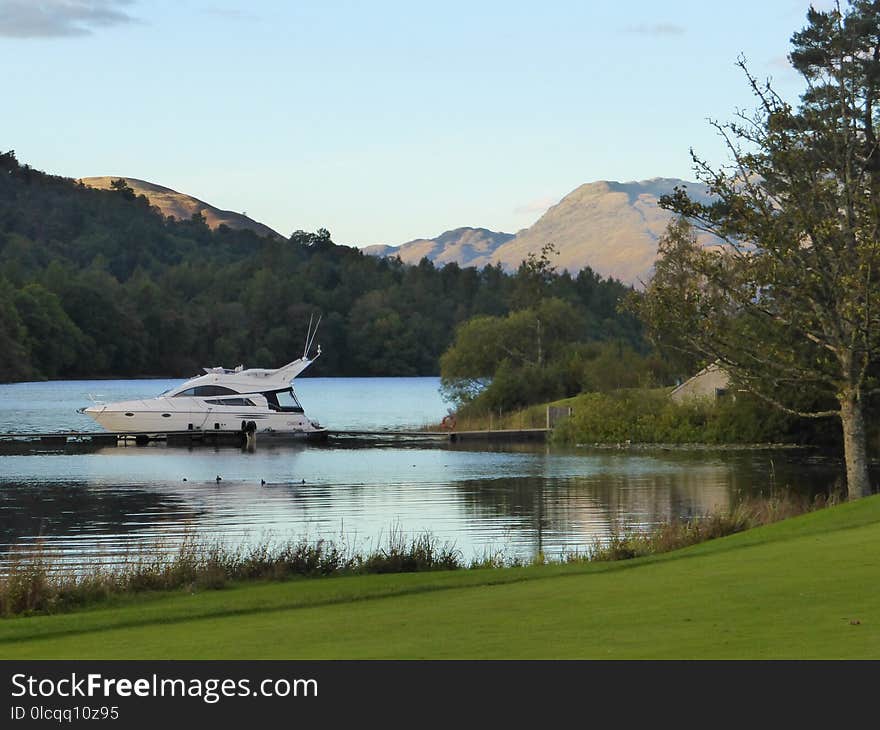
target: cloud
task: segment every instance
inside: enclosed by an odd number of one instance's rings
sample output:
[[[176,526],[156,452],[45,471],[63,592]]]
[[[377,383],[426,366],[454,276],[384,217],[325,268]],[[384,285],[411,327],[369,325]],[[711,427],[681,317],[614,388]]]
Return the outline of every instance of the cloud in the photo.
[[[207,15],[214,16],[223,19],[237,21],[255,21],[260,20],[260,16],[244,10],[232,8],[204,7],[203,12]]]
[[[657,36],[675,36],[682,35],[686,32],[686,28],[680,25],[669,23],[655,23],[653,24],[643,24],[628,26],[624,28],[624,32],[646,35]]]
[[[138,21],[126,11],[134,0],[0,0],[0,36],[20,38],[70,37],[91,35],[96,30]]]

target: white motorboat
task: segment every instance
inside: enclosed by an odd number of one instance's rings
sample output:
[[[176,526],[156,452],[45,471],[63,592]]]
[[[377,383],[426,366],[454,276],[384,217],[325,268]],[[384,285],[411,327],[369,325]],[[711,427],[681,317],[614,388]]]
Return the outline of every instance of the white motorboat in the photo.
[[[314,438],[326,434],[326,429],[307,418],[292,386],[293,379],[306,369],[322,353],[319,345],[314,359],[307,356],[312,340],[308,340],[302,357],[276,369],[245,369],[242,365],[232,370],[221,367],[204,368],[204,372],[154,398],[105,404],[98,403],[80,410],[106,429],[113,432],[160,433],[179,431],[236,430],[273,433]]]

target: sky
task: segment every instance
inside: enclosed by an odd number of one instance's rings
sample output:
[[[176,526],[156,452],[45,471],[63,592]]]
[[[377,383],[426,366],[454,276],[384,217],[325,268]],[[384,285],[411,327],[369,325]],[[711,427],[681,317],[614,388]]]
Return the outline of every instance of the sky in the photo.
[[[803,86],[786,61],[791,34],[804,26],[809,0],[742,0],[726,3],[687,0],[595,2],[591,0],[405,2],[318,0],[0,0],[0,65],[5,99],[0,117],[0,151],[14,149],[20,161],[47,172],[73,177],[107,175],[137,177],[184,192],[224,209],[242,212],[286,235],[295,230],[329,229],[338,244],[396,244],[466,225],[513,233],[532,224],[550,205],[581,184],[598,180],[630,181],[658,177],[694,179],[690,149],[716,165],[728,158],[708,119],[726,120],[755,103],[736,59],[742,54],[757,78],[771,78],[780,93],[794,101]]]

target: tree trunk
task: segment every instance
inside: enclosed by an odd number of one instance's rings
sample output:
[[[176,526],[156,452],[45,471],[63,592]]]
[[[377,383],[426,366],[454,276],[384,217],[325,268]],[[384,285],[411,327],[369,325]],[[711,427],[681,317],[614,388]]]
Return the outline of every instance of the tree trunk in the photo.
[[[867,459],[867,446],[862,403],[860,399],[860,393],[856,390],[851,390],[841,395],[840,400],[841,409],[840,415],[843,431],[847,481],[847,488],[848,498],[852,500],[871,495],[871,488],[868,474]]]

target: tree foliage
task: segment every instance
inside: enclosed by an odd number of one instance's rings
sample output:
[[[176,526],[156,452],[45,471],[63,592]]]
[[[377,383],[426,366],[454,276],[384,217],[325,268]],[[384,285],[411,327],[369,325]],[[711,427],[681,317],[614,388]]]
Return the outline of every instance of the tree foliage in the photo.
[[[441,358],[441,386],[447,398],[475,413],[490,411],[507,411],[532,404],[570,396],[585,390],[602,390],[607,388],[644,386],[655,382],[654,373],[650,373],[645,356],[614,337],[616,333],[599,328],[574,305],[556,297],[539,298],[537,306],[515,310],[502,317],[481,316],[470,319],[457,328],[454,342]]]
[[[19,163],[11,151],[0,157],[0,379],[145,375],[189,375],[202,365],[239,364],[272,367],[294,359],[302,349],[310,314],[323,314],[319,338],[324,353],[313,375],[427,375],[439,372],[439,357],[452,342],[456,326],[475,316],[505,316],[519,306],[520,290],[529,273],[508,275],[498,267],[464,268],[451,264],[439,269],[428,260],[407,267],[397,259],[373,258],[353,248],[335,245],[328,230],[296,231],[287,239],[261,237],[253,232],[222,227],[212,232],[200,214],[189,220],[166,219],[144,196],[129,195],[126,181],[115,181],[111,190],[93,190],[66,178],[48,175]],[[597,336],[615,336],[639,343],[642,330],[633,316],[617,313],[617,304],[628,289],[587,269],[574,276],[547,271],[540,295],[565,301]]]
[[[863,409],[872,385],[869,378],[880,344],[880,167],[878,163],[876,98],[880,85],[880,3],[858,0],[829,11],[809,10],[806,27],[792,37],[791,63],[807,84],[797,108],[782,99],[769,84],[760,84],[740,61],[757,101],[757,109],[726,124],[716,124],[730,151],[731,165],[717,169],[695,156],[696,172],[715,197],[710,204],[692,201],[683,188],[660,203],[688,220],[673,221],[660,248],[661,256],[641,310],[656,336],[706,361],[719,360],[739,384],[773,405],[813,417],[837,416],[842,422],[850,496],[869,493]],[[689,224],[718,236],[719,246],[702,248],[696,244]],[[795,401],[807,389],[815,406],[802,412]]]

